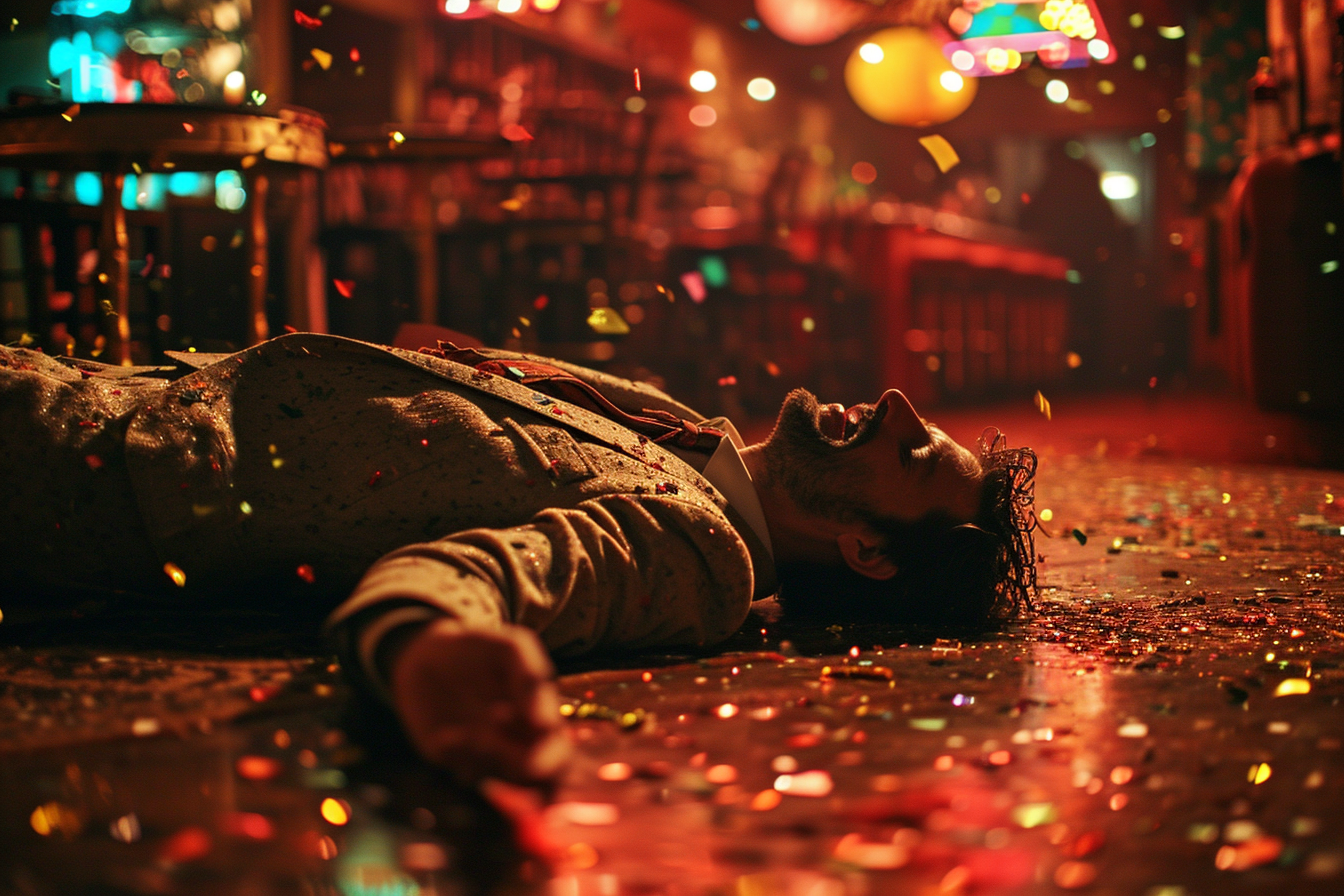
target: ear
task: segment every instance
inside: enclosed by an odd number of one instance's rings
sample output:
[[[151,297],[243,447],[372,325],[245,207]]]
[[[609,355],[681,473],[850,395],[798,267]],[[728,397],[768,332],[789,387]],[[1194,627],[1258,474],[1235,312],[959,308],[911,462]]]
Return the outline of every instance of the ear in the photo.
[[[876,580],[888,580],[897,574],[898,567],[882,548],[882,540],[874,534],[864,531],[846,531],[836,537],[837,545],[846,565],[861,575]]]

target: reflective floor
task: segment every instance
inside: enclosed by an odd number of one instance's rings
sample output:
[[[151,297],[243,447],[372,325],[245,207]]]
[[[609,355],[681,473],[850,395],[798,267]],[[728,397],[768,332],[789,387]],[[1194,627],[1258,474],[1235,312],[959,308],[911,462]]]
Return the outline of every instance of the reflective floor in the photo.
[[[753,618],[724,653],[711,657],[644,657],[563,677],[578,758],[549,803],[516,789],[466,792],[367,735],[379,721],[348,714],[338,673],[316,644],[238,635],[265,625],[264,618],[203,632],[173,618],[83,619],[65,628],[6,622],[0,685],[0,894],[469,894],[811,896],[1084,892],[1152,896],[1236,893],[1340,894],[1344,883],[1344,473],[1143,458],[1116,459],[1073,448],[1047,451],[1037,507],[1050,509],[1039,614],[1011,631],[980,640],[870,627],[805,627],[769,617]]]

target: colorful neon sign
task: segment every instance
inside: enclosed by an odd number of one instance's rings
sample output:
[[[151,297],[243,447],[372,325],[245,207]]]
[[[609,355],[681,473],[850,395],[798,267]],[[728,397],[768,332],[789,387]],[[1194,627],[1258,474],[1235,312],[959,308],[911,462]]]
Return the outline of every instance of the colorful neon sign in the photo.
[[[957,38],[944,44],[943,53],[957,70],[967,75],[986,76],[1005,74],[1018,70],[1034,56],[1049,68],[1069,68],[1085,66],[1091,61],[1109,63],[1115,61],[1116,53],[1094,0],[963,0],[963,5],[950,15],[948,25]]]

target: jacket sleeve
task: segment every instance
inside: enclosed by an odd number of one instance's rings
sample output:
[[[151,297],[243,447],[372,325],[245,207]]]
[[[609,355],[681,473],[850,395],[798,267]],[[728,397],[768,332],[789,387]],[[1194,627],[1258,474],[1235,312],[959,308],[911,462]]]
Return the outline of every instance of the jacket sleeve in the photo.
[[[525,525],[507,529],[472,529],[435,541],[403,547],[376,561],[327,625],[360,668],[377,680],[378,640],[402,624],[415,624],[442,614],[482,628],[512,623],[534,630],[554,656],[573,656],[596,650],[709,644],[725,639],[738,628],[748,612],[753,586],[753,573],[746,545],[718,510],[672,495],[610,495],[585,501],[573,509],[545,509]]]

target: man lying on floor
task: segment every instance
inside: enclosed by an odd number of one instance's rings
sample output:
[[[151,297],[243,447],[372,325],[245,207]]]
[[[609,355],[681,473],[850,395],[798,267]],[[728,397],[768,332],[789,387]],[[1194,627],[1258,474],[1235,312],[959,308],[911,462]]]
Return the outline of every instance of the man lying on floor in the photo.
[[[988,430],[977,456],[922,420],[899,390],[848,410],[798,389],[787,397],[769,439],[746,447],[728,420],[708,420],[655,389],[572,365],[501,352],[444,347],[413,353],[325,335],[290,334],[228,356],[192,356],[194,367],[126,369],[0,347],[0,559],[14,595],[69,588],[129,591],[204,602],[321,600],[334,607],[327,624],[356,683],[390,704],[420,754],[469,778],[492,776],[531,782],[555,776],[567,753],[549,659],[605,650],[709,645],[727,638],[744,622],[751,603],[783,589],[786,609],[816,602],[890,620],[971,623],[1012,614],[1025,605],[1035,585],[1031,500],[1035,456]]]

